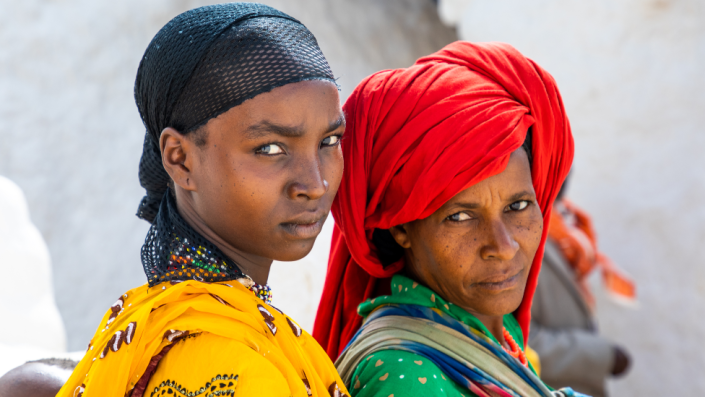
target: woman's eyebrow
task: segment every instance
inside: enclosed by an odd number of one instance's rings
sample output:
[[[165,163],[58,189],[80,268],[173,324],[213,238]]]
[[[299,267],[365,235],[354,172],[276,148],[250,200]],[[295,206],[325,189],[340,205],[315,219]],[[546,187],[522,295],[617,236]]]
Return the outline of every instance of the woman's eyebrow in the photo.
[[[528,190],[523,190],[525,191],[518,192],[510,196],[506,201],[508,202],[512,202],[528,198],[534,196],[532,192]],[[452,204],[452,208],[458,207],[466,209],[476,209],[481,207],[481,204],[474,202],[456,202]]]
[[[329,133],[334,131],[341,127],[342,126],[344,127],[346,123],[345,124],[345,119],[344,115],[341,114],[336,120],[330,123],[328,128],[325,132],[325,133]]]
[[[290,126],[278,124],[265,120],[249,126],[246,131],[246,135],[248,139],[257,139],[267,135],[274,134],[286,137],[299,137],[305,134],[304,126]],[[345,125],[345,119],[343,115],[340,115],[334,122],[329,123],[328,127],[324,133],[332,132]]]
[[[286,137],[299,137],[305,134],[303,126],[290,126],[278,124],[265,120],[252,125],[247,128],[246,133],[247,138],[252,139],[256,139],[270,134],[274,134]]]
[[[506,200],[509,201],[515,201],[529,197],[534,197],[534,195],[531,191],[527,190],[526,190],[519,192],[512,195]]]
[[[480,207],[480,205],[479,203],[469,202],[456,202],[458,203],[453,203],[452,207],[460,207],[466,209],[476,209]]]

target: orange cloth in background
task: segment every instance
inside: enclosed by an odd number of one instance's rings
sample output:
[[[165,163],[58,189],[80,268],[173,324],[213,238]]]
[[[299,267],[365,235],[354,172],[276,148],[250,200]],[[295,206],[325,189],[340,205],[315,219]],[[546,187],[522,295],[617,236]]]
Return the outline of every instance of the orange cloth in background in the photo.
[[[591,219],[587,213],[567,199],[563,198],[555,203],[550,220],[548,237],[556,242],[567,261],[575,272],[577,283],[589,306],[594,308],[595,300],[586,283],[587,276],[598,267],[601,271],[604,284],[607,291],[615,297],[630,302],[636,302],[636,290],[634,282],[621,271],[617,267],[610,258],[598,251],[596,235]]]

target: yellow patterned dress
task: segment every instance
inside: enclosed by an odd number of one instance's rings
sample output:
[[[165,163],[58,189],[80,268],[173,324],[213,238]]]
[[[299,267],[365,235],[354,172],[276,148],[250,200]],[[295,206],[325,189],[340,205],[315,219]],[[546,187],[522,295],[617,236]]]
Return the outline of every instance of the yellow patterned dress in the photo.
[[[237,281],[209,283],[191,280],[180,282],[166,282],[150,287],[146,285],[132,290],[121,296],[103,318],[85,356],[60,392],[58,397],[191,396],[270,396],[274,397],[347,396],[347,391],[329,358],[317,342],[294,321],[273,307],[265,303]]]

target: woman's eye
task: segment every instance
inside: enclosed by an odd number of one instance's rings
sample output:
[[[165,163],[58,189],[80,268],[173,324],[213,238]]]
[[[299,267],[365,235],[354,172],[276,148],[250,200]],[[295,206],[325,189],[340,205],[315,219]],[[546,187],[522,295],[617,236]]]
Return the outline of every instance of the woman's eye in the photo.
[[[340,143],[341,137],[340,135],[334,135],[332,136],[326,137],[326,138],[322,140],[321,145],[324,146],[334,146]]]
[[[521,200],[516,202],[509,205],[510,210],[515,211],[520,211],[524,209],[529,205],[529,201],[525,200]]]
[[[467,220],[470,220],[471,218],[468,214],[463,212],[459,212],[449,216],[447,219],[448,219],[455,222],[459,222]]]
[[[267,144],[257,149],[256,152],[257,154],[274,155],[280,154],[284,153],[284,150],[279,145],[275,144]]]

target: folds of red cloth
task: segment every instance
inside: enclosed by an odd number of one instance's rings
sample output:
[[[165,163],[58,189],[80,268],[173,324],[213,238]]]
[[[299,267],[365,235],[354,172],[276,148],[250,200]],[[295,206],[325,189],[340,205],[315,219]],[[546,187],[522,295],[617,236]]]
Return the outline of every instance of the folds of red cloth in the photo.
[[[554,79],[543,69],[508,44],[456,42],[433,54],[420,59],[410,68],[383,71],[373,74],[360,83],[344,105],[347,125],[343,148],[345,167],[342,182],[332,209],[336,224],[323,294],[312,333],[332,358],[336,358],[360,326],[362,318],[355,313],[359,303],[384,292],[388,282],[384,280],[404,267],[403,260],[383,267],[372,240],[372,232],[427,217],[462,190],[504,170],[511,153],[522,145],[530,128],[532,135],[532,179],[544,220],[542,242],[532,265],[523,301],[515,313],[527,340],[530,318],[530,307],[538,277],[552,204],[571,166],[573,155],[573,141],[568,120]]]

